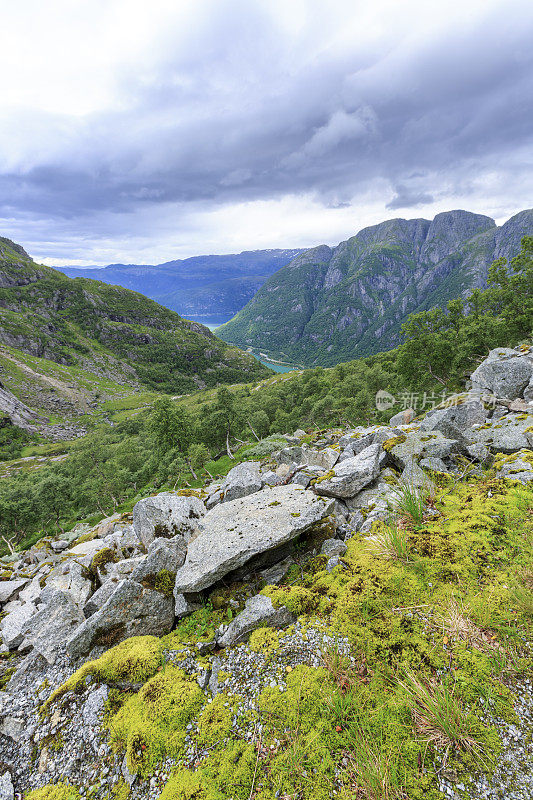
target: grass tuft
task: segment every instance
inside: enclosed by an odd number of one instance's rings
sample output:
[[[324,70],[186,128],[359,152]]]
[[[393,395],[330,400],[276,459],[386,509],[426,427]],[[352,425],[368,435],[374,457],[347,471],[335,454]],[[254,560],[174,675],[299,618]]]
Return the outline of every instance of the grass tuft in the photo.
[[[444,762],[446,764],[450,750],[465,750],[476,756],[481,756],[482,748],[480,744],[473,735],[471,720],[455,696],[453,691],[445,684],[432,687],[422,684],[412,673],[408,673],[405,680],[399,683],[407,692],[414,724],[417,732],[427,744],[444,751]]]

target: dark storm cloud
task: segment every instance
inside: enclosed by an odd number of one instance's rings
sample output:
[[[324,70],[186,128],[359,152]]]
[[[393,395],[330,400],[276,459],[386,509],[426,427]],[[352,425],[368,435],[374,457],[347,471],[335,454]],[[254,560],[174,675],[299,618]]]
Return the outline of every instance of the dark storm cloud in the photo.
[[[495,4],[472,25],[411,38],[406,30],[370,48],[361,43],[336,49],[334,36],[323,48],[319,31],[307,31],[308,41],[299,41],[278,26],[263,4],[224,2],[209,23],[202,19],[192,28],[189,46],[174,53],[172,30],[164,36],[165,55],[145,74],[141,65],[123,78],[123,102],[118,109],[75,118],[38,112],[25,128],[26,137],[40,136],[43,148],[39,157],[0,173],[0,215],[6,218],[47,218],[83,230],[98,218],[110,232],[115,219],[139,209],[174,203],[202,207],[281,197],[289,193],[314,193],[327,208],[342,208],[376,182],[390,187],[386,208],[397,209],[427,204],[444,193],[468,195],[470,185],[496,169],[513,175],[522,169],[519,155],[531,147],[533,126],[533,84],[533,8],[525,2]]]

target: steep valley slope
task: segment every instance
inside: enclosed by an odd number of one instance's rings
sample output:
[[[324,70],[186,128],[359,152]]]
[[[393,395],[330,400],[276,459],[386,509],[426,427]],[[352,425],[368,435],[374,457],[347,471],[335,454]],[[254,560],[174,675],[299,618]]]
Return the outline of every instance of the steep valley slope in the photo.
[[[21,247],[7,239],[0,238],[0,381],[5,401],[3,409],[8,414],[17,400],[35,410],[45,424],[89,414],[106,399],[144,392],[185,392],[223,383],[235,383],[264,377],[268,372],[255,359],[218,339],[204,326],[181,318],[178,314],[133,291],[84,278],[72,279],[53,269],[36,264]],[[19,408],[17,414],[26,413]]]
[[[333,248],[324,245],[305,251],[271,277],[248,304],[233,319],[216,329],[217,336],[240,347],[263,351],[272,356],[307,366],[329,366],[396,347],[400,340],[400,329],[409,314],[447,303],[458,296],[464,298],[474,289],[486,286],[488,268],[497,257],[511,258],[518,253],[522,236],[533,233],[533,209],[520,212],[500,227],[489,217],[464,211],[452,211],[439,214],[432,221],[395,219],[364,229],[353,237]]]

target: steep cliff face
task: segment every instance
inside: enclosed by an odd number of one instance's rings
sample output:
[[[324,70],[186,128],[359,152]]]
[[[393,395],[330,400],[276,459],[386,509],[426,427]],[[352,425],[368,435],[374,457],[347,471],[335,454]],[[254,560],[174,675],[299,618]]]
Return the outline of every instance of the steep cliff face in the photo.
[[[490,217],[459,210],[439,214],[431,221],[394,219],[364,229],[355,236],[333,248],[322,246],[304,252],[270,278],[245,308],[226,324],[217,329],[217,335],[238,346],[260,348],[274,355],[288,358],[309,366],[319,364],[326,366],[388,349],[398,344],[400,328],[409,314],[469,293],[473,288],[485,286],[489,266],[495,258],[502,256],[510,258],[519,251],[521,236],[533,233],[533,210],[522,211],[499,228]]]

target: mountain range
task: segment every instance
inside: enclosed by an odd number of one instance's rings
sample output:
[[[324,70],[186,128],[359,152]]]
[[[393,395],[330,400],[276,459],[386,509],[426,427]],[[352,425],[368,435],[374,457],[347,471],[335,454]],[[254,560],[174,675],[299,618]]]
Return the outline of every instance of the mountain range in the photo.
[[[444,306],[450,299],[467,296],[475,287],[485,287],[489,265],[499,256],[511,258],[519,252],[521,237],[533,233],[533,209],[519,212],[499,228],[491,217],[460,210],[439,213],[434,219],[393,219],[364,229],[351,238],[335,247],[323,245],[304,251],[268,279],[245,307],[230,321],[216,329],[217,336],[240,347],[261,351],[273,358],[285,359],[305,366],[328,366],[393,348],[399,343],[401,326],[410,314],[437,305]]]
[[[156,265],[112,264],[102,268],[56,267],[69,277],[91,278],[105,283],[118,285],[139,292],[187,317],[229,317],[237,313],[254,295],[270,275],[288,263],[303,250],[297,249],[272,249],[266,250],[250,251],[227,255],[206,255],[171,261]]]

